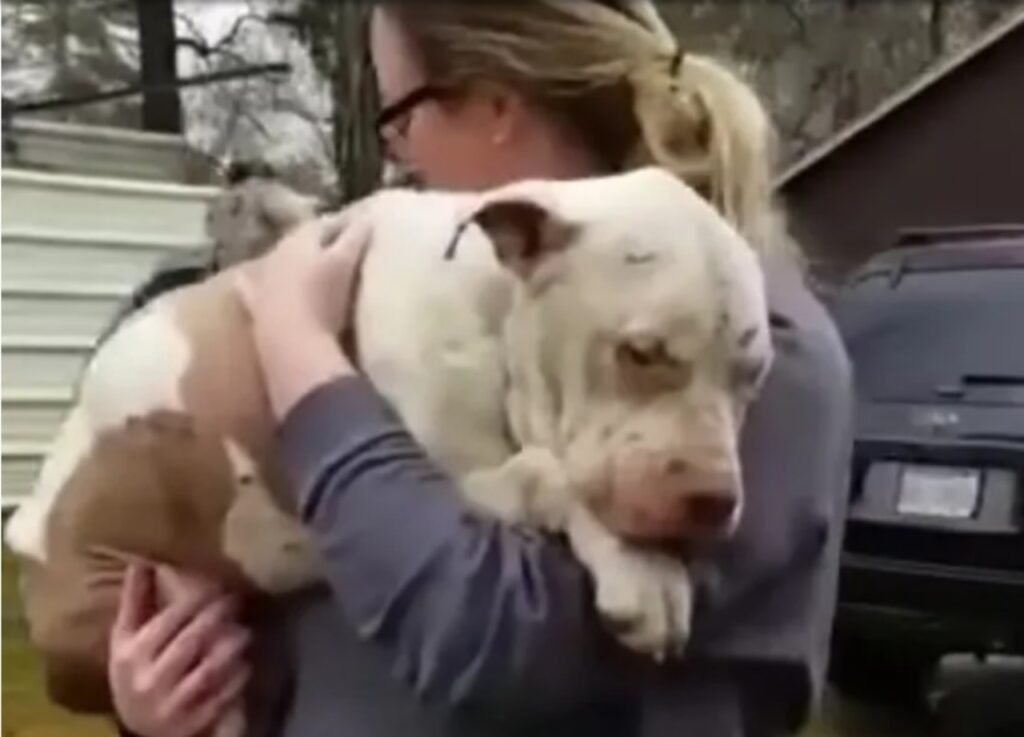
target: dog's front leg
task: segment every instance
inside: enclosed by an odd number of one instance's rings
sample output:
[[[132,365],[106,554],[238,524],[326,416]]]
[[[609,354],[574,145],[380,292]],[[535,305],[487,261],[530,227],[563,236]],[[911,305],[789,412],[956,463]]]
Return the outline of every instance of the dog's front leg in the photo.
[[[659,552],[638,549],[617,538],[583,505],[577,503],[569,513],[566,529],[574,554],[591,572],[595,586],[596,606],[602,618],[623,644],[634,650],[661,660],[670,654],[679,654],[688,640],[692,613],[692,585],[687,568],[681,560]]]
[[[550,451],[539,447],[528,447],[511,457],[499,467],[471,472],[461,479],[460,489],[464,497],[476,508],[507,523],[528,525],[558,532],[565,528],[569,511],[573,504],[562,465]]]
[[[283,510],[275,503],[273,494],[264,481],[257,466],[239,446],[229,441],[226,445],[234,476],[234,496],[223,521],[221,547],[225,556],[236,564],[249,581],[264,593],[281,594],[301,589],[319,579],[317,556],[311,536],[299,520]]]

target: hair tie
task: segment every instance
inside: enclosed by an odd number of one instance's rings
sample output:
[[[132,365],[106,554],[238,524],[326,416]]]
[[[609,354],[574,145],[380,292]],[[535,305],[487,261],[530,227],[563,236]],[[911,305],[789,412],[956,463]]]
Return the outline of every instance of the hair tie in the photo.
[[[685,57],[685,53],[682,48],[678,48],[673,54],[670,61],[669,70],[670,75],[674,78],[677,78],[680,74]]]

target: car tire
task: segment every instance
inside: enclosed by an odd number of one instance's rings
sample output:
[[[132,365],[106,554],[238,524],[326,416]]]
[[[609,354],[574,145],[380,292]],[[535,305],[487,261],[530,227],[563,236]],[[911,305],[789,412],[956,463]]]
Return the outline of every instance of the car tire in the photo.
[[[953,690],[940,699],[936,707],[936,721],[941,737],[1018,737],[1024,734],[1024,674],[1008,674],[1002,673],[976,679]]]
[[[903,707],[923,707],[927,680],[938,662],[939,654],[933,651],[922,649],[915,650],[893,643],[866,641],[859,638],[836,638],[833,642],[829,672],[829,680],[840,694],[854,699]]]

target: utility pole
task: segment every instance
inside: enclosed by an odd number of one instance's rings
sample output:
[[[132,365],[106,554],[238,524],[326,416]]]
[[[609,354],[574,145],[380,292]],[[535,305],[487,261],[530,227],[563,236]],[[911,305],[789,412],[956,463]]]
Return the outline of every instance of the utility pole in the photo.
[[[173,0],[135,0],[140,42],[142,99],[142,126],[144,130],[179,134],[183,128],[179,93],[175,85],[177,74]]]

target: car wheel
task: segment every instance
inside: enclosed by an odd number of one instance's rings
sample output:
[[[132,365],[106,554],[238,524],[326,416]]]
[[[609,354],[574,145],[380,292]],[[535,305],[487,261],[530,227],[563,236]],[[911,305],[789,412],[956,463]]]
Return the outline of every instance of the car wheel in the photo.
[[[829,681],[842,695],[857,699],[894,705],[918,707],[924,705],[924,694],[926,681],[938,662],[939,654],[929,650],[913,650],[894,643],[874,642],[850,638],[836,638],[833,643],[829,673]]]
[[[1024,733],[1024,674],[1007,674],[1003,673],[977,679],[950,692],[939,701],[936,707],[936,720],[941,737],[1018,737]]]

